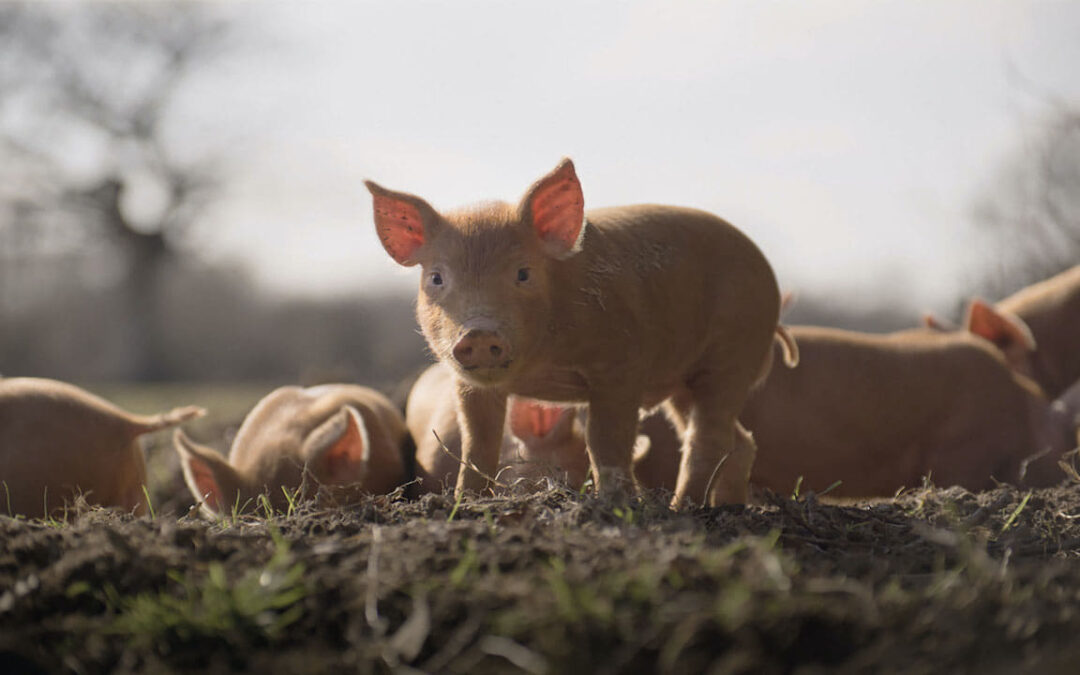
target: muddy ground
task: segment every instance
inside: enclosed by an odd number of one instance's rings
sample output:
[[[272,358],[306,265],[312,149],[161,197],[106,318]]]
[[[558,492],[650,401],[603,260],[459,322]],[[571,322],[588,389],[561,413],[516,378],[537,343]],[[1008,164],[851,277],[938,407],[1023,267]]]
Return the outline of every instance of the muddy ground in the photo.
[[[671,512],[663,493],[615,503],[553,487],[538,493],[463,500],[436,494],[412,502],[399,495],[375,497],[350,508],[269,513],[255,503],[246,513],[207,521],[194,512],[166,433],[157,435],[148,450],[154,516],[144,518],[91,509],[62,522],[0,518],[0,673],[202,672],[697,673],[1075,673],[1080,661],[1080,483],[1063,478],[1061,487],[1030,492],[1006,487],[978,494],[926,485],[880,503],[827,504],[827,497],[763,494],[753,506]],[[130,409],[145,412],[199,402],[216,413],[190,427],[192,435],[223,448],[242,415],[263,392],[257,388],[225,394],[215,391],[104,392]]]
[[[554,488],[538,494],[455,502],[450,495],[430,495],[418,501],[381,496],[347,509],[239,516],[207,521],[186,513],[139,518],[97,510],[63,523],[0,518],[0,672],[456,672],[599,673],[1074,672],[1080,647],[1080,485],[1027,493],[1006,487],[980,494],[926,487],[880,504],[828,505],[815,498],[765,495],[760,505],[670,512],[660,494],[616,504]]]

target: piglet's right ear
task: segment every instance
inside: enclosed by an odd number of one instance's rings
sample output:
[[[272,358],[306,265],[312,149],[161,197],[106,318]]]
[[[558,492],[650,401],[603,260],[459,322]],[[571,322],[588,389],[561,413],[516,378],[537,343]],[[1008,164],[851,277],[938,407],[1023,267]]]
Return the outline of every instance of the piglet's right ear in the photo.
[[[388,190],[371,181],[365,181],[366,186],[373,196],[374,219],[378,236],[384,248],[396,262],[404,266],[412,266],[419,262],[417,254],[424,244],[436,216],[434,209],[423,200],[413,195]]]

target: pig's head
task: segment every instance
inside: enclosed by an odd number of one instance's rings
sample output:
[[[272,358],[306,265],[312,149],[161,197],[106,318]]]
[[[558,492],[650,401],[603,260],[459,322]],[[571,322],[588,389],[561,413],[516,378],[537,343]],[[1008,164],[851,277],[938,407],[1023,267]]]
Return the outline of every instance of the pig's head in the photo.
[[[964,321],[963,329],[994,344],[1001,352],[1011,369],[1026,377],[1031,378],[1033,374],[1033,357],[1036,350],[1035,338],[1027,324],[1016,314],[996,307],[980,299],[976,298],[969,302]],[[940,319],[932,313],[927,313],[922,316],[923,326],[928,329],[944,333],[953,332],[962,329],[948,322]]]
[[[509,401],[508,421],[510,431],[520,442],[518,453],[519,463],[510,466],[510,478],[540,479],[545,476],[565,477],[570,486],[578,487],[584,482],[589,470],[589,463],[583,431],[575,408],[544,403],[531,399],[513,396]]]
[[[518,204],[492,203],[441,214],[417,196],[387,190],[369,181],[365,183],[373,196],[375,226],[385,250],[401,265],[423,267],[416,311],[423,333],[435,355],[472,383],[486,387],[511,380],[548,336],[552,311],[551,279],[558,263],[580,251],[585,229],[583,194],[571,160],[565,158],[555,169],[532,186]]]
[[[1027,377],[1033,377],[1032,356],[1036,349],[1035,339],[1030,329],[1021,318],[1010,312],[998,309],[983,300],[976,298],[969,303],[965,320],[965,326],[968,331],[989,341],[1000,349],[1010,367],[1015,371]]]
[[[362,416],[351,406],[344,407],[304,438],[283,437],[276,443],[262,443],[250,455],[253,460],[241,468],[236,467],[215,450],[194,442],[178,429],[174,435],[174,446],[180,457],[185,480],[193,496],[200,501],[205,514],[227,513],[236,508],[253,505],[260,495],[265,494],[276,509],[284,509],[289,501],[282,488],[292,493],[299,488],[326,487],[334,500],[344,500],[355,491],[361,490],[369,472],[370,442]],[[236,448],[245,441],[237,435],[232,455],[237,456]]]

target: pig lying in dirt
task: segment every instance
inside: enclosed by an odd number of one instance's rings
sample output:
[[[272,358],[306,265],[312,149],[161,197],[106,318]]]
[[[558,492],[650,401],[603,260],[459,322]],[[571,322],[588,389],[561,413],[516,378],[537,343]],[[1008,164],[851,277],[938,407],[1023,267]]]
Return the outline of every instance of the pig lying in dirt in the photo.
[[[744,502],[753,453],[734,449],[736,417],[753,385],[771,366],[773,337],[778,328],[779,293],[773,272],[761,252],[744,234],[714,215],[690,209],[647,204],[585,211],[583,193],[572,162],[565,160],[532,186],[517,205],[496,202],[440,214],[416,195],[390,191],[370,182],[377,233],[387,252],[400,264],[423,266],[416,313],[432,353],[455,370],[463,459],[456,490],[483,490],[487,480],[467,464],[490,476],[497,470],[509,393],[544,400],[588,403],[589,419],[586,432],[590,461],[601,492],[623,490],[629,483],[640,408],[651,408],[677,394],[682,406],[667,406],[686,433],[674,502]]]
[[[1057,464],[1060,454],[1075,447],[1077,414],[1080,410],[1080,387],[1075,386],[1056,401],[1049,400],[1033,381],[1015,372],[995,345],[971,333],[916,330],[880,335],[812,327],[792,327],[802,357],[797,370],[775,369],[746,405],[741,418],[753,430],[758,452],[751,481],[779,492],[790,492],[801,475],[805,488],[821,491],[839,479],[842,483],[831,495],[854,497],[893,495],[901,487],[916,487],[928,473],[936,485],[960,485],[972,490],[991,488],[996,480],[1038,486],[1053,484],[1064,477]]]
[[[145,494],[146,468],[138,437],[202,416],[205,411],[195,407],[180,408],[160,415],[148,416],[133,415],[73,385],[53,380],[30,378],[0,379],[0,482],[0,514],[36,517],[55,514],[81,493],[90,504],[118,507],[141,514],[146,510]]]
[[[308,388],[280,387],[261,400],[245,418],[232,444],[228,461],[213,449],[195,443],[178,430],[174,436],[174,447],[178,451],[188,487],[208,514],[228,512],[234,507],[242,507],[265,493],[276,510],[286,508],[288,501],[282,489],[293,492],[305,487],[300,496],[310,495],[320,486],[327,488],[323,493],[334,504],[354,500],[362,493],[384,494],[411,480],[413,447],[400,412],[380,393],[359,385],[329,384]]]
[[[496,477],[501,483],[512,484],[519,480],[535,482],[547,477],[562,480],[573,489],[579,489],[588,475],[589,466],[584,437],[580,429],[576,410],[571,407],[546,405],[531,399],[509,397],[508,433],[504,433]],[[428,492],[441,492],[446,485],[454,485],[459,472],[461,451],[461,438],[456,409],[456,386],[453,371],[445,364],[434,364],[420,376],[409,395],[406,415],[407,425],[417,445],[417,474],[421,481],[421,490]]]

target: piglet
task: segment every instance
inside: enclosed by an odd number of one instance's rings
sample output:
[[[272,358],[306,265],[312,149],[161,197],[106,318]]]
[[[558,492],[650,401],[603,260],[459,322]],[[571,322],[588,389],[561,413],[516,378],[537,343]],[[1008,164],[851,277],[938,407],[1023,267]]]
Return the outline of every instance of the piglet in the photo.
[[[81,493],[90,504],[119,508],[139,514],[145,513],[146,464],[138,440],[142,435],[177,425],[206,414],[198,407],[179,408],[163,414],[150,416],[134,415],[78,387],[54,380],[30,378],[7,378],[0,382],[0,513],[36,517],[54,514]]]
[[[801,359],[798,369],[775,369],[747,403],[740,418],[753,430],[758,451],[752,477],[755,485],[789,493],[801,476],[803,488],[821,491],[839,480],[841,484],[830,494],[840,497],[890,496],[903,487],[918,486],[926,475],[938,485],[960,485],[972,490],[990,489],[996,480],[1032,486],[1048,486],[1064,478],[1057,461],[1076,444],[1076,415],[1080,410],[1080,386],[1050,398],[1032,380],[1017,372],[999,346],[966,331],[907,330],[883,335],[799,325],[790,330],[799,344]]]
[[[574,489],[580,488],[587,476],[589,467],[584,438],[576,412],[572,407],[551,405],[515,396],[509,398],[507,419],[508,433],[504,434],[496,472],[490,475],[502,483],[512,484],[521,481],[536,483],[546,478],[561,480]],[[417,380],[408,396],[406,418],[408,427],[417,444],[417,472],[423,492],[440,492],[446,485],[455,483],[461,461],[461,436],[456,407],[455,378],[452,369],[444,364],[432,364]]]
[[[1050,397],[1060,396],[1074,381],[1080,380],[1080,264],[1053,277],[1028,287],[996,303],[996,309],[1019,318],[1030,330],[1034,343],[1028,371]]]
[[[412,443],[400,412],[381,393],[359,385],[329,384],[308,388],[282,387],[265,396],[245,418],[233,441],[228,461],[213,449],[197,444],[178,430],[174,436],[174,447],[179,454],[186,482],[206,514],[220,513],[244,506],[265,493],[274,509],[284,509],[289,501],[283,489],[293,494],[300,488],[327,487],[322,493],[331,503],[348,503],[363,493],[384,494],[409,481]],[[299,496],[313,495],[314,489],[303,491]]]
[[[776,279],[765,257],[746,235],[714,215],[694,209],[654,205],[627,206],[585,211],[583,192],[572,162],[568,158],[532,186],[517,204],[497,202],[441,213],[417,196],[366,183],[373,197],[376,231],[387,253],[402,266],[422,266],[417,306],[418,322],[434,355],[453,368],[464,459],[456,484],[457,491],[483,489],[498,467],[508,395],[588,404],[587,447],[600,492],[624,491],[629,485],[640,408],[652,408],[676,394],[683,404],[666,406],[685,434],[674,504],[744,502],[754,452],[734,445],[736,418],[753,384],[763,378],[770,368],[780,302]]]

